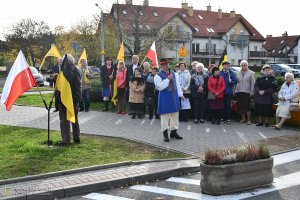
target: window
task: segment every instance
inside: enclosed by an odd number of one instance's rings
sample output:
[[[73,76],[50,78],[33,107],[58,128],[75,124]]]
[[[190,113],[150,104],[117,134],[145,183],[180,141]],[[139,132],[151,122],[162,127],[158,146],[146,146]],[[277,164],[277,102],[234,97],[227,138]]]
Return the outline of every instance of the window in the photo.
[[[256,46],[254,46],[254,51],[257,51],[258,47]]]
[[[176,27],[176,32],[180,32],[181,31],[181,27],[182,26],[178,25]]]
[[[127,11],[125,10],[124,10],[121,12],[125,15],[127,15]]]
[[[154,11],[153,14],[155,17],[158,17],[158,15],[156,11]]]
[[[192,44],[192,54],[195,54],[195,45],[197,44],[193,43]]]
[[[211,28],[210,28],[211,32],[216,32]]]
[[[200,53],[200,43],[196,43],[196,48],[195,49],[196,53]]]
[[[168,33],[171,33],[173,29],[173,26],[169,25],[168,28]]]
[[[267,44],[266,43],[266,42],[267,41],[263,42],[263,45]]]
[[[145,25],[148,30],[150,29],[150,26],[149,25]]]
[[[212,31],[210,29],[206,27],[207,31],[210,32]]]
[[[139,29],[142,29],[143,28],[142,25],[139,25]]]
[[[200,52],[200,43],[192,43],[192,54],[199,54]]]
[[[202,20],[205,19],[200,15],[197,16]]]
[[[139,11],[139,15],[142,16],[144,15],[142,11]]]
[[[199,32],[199,29],[197,27],[195,28],[196,32]]]
[[[244,30],[242,28],[240,31],[240,34],[244,34]]]
[[[283,40],[279,43],[283,43],[285,41]]]
[[[184,14],[182,14],[182,17],[186,18],[186,15]]]
[[[133,24],[131,25],[135,28],[136,27],[135,24]]]

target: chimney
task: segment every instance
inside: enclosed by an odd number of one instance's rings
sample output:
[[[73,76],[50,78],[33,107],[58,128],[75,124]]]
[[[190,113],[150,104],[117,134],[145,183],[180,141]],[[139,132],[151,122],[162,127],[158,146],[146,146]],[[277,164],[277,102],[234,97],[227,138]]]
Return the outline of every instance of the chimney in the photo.
[[[267,38],[271,38],[272,36],[273,35],[269,34],[265,37]]]
[[[189,6],[188,9],[188,14],[189,16],[193,16],[193,6]]]
[[[219,8],[218,11],[218,19],[222,19],[222,9]]]
[[[182,8],[184,9],[188,9],[188,3],[184,2],[186,3],[182,3]]]
[[[132,5],[132,0],[126,0],[126,4],[128,5]]]
[[[143,6],[149,6],[149,0],[144,0],[143,2]]]
[[[230,18],[234,18],[235,16],[235,11],[233,10],[234,11],[230,11]]]
[[[211,6],[209,2],[209,5],[207,7],[207,12],[211,12]]]

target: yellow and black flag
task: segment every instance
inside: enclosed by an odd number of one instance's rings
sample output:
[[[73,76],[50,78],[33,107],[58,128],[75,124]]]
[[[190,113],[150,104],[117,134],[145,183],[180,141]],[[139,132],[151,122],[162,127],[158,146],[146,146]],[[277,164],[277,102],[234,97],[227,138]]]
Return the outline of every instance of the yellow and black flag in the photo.
[[[229,62],[228,61],[227,51],[226,48],[225,48],[222,55],[218,66],[220,71],[224,68],[223,67],[222,63],[225,61]]]
[[[70,86],[71,80],[71,75],[69,69],[69,64],[68,60],[67,55],[65,55],[56,83],[56,89],[60,92],[60,96],[61,102],[66,108],[66,119],[71,122],[74,123],[75,123],[76,119],[75,118],[75,114],[73,100],[71,85]]]

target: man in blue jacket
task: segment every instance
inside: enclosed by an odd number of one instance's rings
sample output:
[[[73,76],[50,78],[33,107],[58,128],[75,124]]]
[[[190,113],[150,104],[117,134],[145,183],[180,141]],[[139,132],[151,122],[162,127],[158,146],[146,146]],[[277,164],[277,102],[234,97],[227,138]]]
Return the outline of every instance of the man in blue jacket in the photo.
[[[226,123],[230,123],[231,121],[231,102],[233,95],[233,91],[234,87],[236,84],[236,78],[234,73],[229,67],[230,63],[226,61],[225,60],[222,64],[223,68],[220,72],[220,76],[221,76],[224,78],[226,86],[226,88],[224,92],[224,105],[223,118],[223,122]]]

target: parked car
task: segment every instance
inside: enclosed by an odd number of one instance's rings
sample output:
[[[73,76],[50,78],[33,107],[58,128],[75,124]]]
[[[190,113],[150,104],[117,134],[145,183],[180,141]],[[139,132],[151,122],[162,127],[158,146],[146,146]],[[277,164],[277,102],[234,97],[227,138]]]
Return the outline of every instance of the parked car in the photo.
[[[239,72],[241,71],[241,67],[231,67],[229,68],[233,71],[235,75]]]
[[[95,66],[90,66],[91,70],[93,71],[93,75],[100,75],[100,71],[99,67]]]
[[[300,74],[300,64],[288,64],[288,66],[298,71],[299,76]]]
[[[285,73],[289,72],[294,74],[295,77],[298,77],[299,75],[298,70],[296,70],[292,68],[287,65],[283,64],[269,64],[271,67],[275,76],[284,76],[285,74]]]
[[[31,72],[33,76],[34,77],[36,82],[38,85],[39,86],[44,86],[44,79],[42,75],[42,73],[41,75],[35,67],[30,67]]]

